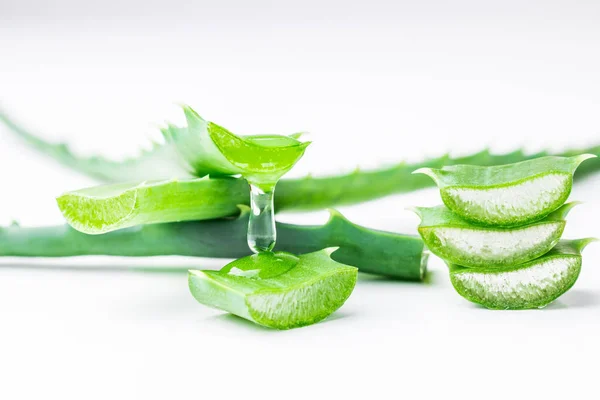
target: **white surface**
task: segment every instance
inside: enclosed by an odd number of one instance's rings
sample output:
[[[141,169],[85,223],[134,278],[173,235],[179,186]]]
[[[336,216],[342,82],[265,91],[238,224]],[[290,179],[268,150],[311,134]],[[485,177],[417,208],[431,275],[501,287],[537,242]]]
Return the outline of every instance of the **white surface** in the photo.
[[[528,150],[582,146],[600,139],[600,31],[598,3],[581,1],[423,2],[251,2],[196,2],[195,7],[174,1],[167,7],[156,3],[105,2],[83,9],[80,3],[3,0],[0,5],[0,101],[3,107],[32,129],[54,139],[67,139],[81,154],[132,155],[166,117],[177,122],[183,117],[171,103],[186,102],[210,119],[241,133],[312,131],[314,144],[294,173],[321,174],[426,157],[448,151],[459,155],[489,146],[499,152],[525,145]],[[198,305],[188,292],[185,273],[145,273],[120,269],[132,265],[178,265],[219,268],[225,260],[136,260],[97,258],[62,260],[0,260],[0,399],[58,398],[62,399],[297,398],[504,398],[597,398],[597,365],[600,354],[600,246],[591,244],[585,252],[583,271],[574,289],[543,311],[495,312],[475,307],[453,292],[441,261],[432,257],[430,282],[423,284],[392,282],[363,275],[347,304],[328,321],[306,328],[283,332],[269,331]],[[1,223],[14,218],[26,225],[61,223],[53,198],[61,192],[94,183],[28,152],[0,128]],[[439,203],[437,191],[429,190],[341,209],[352,220],[370,227],[413,232],[418,220],[404,207]],[[600,236],[599,176],[576,186],[571,198],[586,202],[570,213],[565,237]],[[323,222],[326,213],[283,216],[288,221]]]

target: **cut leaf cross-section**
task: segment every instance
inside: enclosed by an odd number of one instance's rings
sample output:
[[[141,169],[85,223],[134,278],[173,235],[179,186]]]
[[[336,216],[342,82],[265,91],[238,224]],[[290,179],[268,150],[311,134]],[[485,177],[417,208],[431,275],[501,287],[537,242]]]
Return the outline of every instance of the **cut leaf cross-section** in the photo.
[[[591,154],[584,154],[579,156],[567,157],[548,156],[516,163],[490,167],[467,165],[459,165],[444,167],[440,169],[422,168],[413,172],[429,175],[438,186],[444,203],[450,210],[463,218],[476,224],[500,226],[518,226],[541,219],[562,205],[567,199],[571,191],[574,171],[585,160],[596,156]]]
[[[580,273],[582,262],[581,252],[588,244],[596,239],[589,238],[577,240],[563,240],[554,248],[542,257],[520,265],[501,268],[466,268],[449,263],[451,281],[458,293],[468,300],[491,309],[521,309],[540,308],[544,307],[562,295],[574,285]]]
[[[358,269],[333,261],[330,257],[331,249],[326,249],[296,257],[288,253],[260,253],[234,261],[219,271],[189,271],[189,285],[193,296],[202,304],[229,312],[264,326],[279,329],[289,329],[308,325],[321,321],[342,306],[352,292],[356,283]]]
[[[428,208],[416,207],[415,212],[422,218],[418,230],[425,243],[432,253],[449,262],[467,267],[499,267],[519,264],[536,258],[546,253],[558,243],[566,225],[565,219],[570,210],[578,203],[573,201],[562,206],[542,220],[526,225],[515,228],[508,228],[474,225],[453,213],[444,206]]]
[[[270,190],[281,177],[292,168],[303,155],[306,148],[311,142],[299,142],[297,133],[290,136],[278,135],[264,135],[242,136],[236,135],[219,125],[205,120],[189,107],[185,106],[184,111],[188,125],[187,128],[178,128],[171,125],[162,133],[168,139],[172,140],[183,159],[190,165],[196,175],[201,176],[209,174],[235,175],[239,174],[251,183],[261,187],[265,190]]]
[[[173,222],[193,220],[203,220],[235,215],[240,212],[236,204],[246,203],[248,198],[247,185],[242,181],[232,178],[211,179],[205,178],[186,180],[149,181],[138,184],[124,184],[106,185],[65,193],[57,198],[58,206],[69,224],[79,231],[89,234],[100,234],[137,225],[165,222]]]

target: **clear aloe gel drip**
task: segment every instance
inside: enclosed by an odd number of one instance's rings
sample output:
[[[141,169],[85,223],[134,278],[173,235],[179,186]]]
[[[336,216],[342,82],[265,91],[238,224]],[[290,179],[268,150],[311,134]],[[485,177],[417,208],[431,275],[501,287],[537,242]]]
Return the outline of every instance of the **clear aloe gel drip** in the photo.
[[[276,242],[276,228],[275,224],[273,198],[274,200],[274,186],[264,189],[252,183],[250,185],[250,196],[251,212],[249,218],[247,238],[247,242],[249,247],[254,253],[269,252],[273,250]]]

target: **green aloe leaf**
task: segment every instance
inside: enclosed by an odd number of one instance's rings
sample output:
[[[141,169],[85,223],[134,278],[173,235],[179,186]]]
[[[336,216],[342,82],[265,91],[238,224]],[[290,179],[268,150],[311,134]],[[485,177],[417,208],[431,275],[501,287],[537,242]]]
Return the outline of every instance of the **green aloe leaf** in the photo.
[[[324,177],[309,177],[294,179],[283,179],[278,183],[275,204],[276,210],[310,210],[321,209],[343,204],[353,204],[394,194],[408,192],[432,186],[434,182],[428,177],[420,174],[410,175],[414,170],[425,167],[438,168],[451,165],[464,164],[487,166],[512,163],[547,156],[547,152],[527,154],[520,150],[504,154],[493,154],[486,150],[454,159],[448,155],[424,160],[414,164],[402,163],[389,167],[367,171],[359,170],[350,173]],[[185,150],[184,144],[178,147],[173,143],[180,141],[177,137],[188,134],[186,128],[178,128],[171,125],[163,128],[163,134],[171,136],[171,130],[176,137],[163,144],[154,146],[150,151],[144,152],[138,157],[122,161],[112,161],[98,156],[88,157],[80,157],[72,152],[66,144],[48,142],[41,137],[27,130],[0,110],[0,122],[8,128],[5,132],[10,132],[34,149],[67,167],[106,183],[129,182],[178,178],[187,179],[196,177],[193,166],[182,161],[178,151]],[[575,177],[581,178],[600,171],[600,159],[588,161],[578,168]],[[561,153],[565,156],[571,156],[585,153],[600,154],[600,146],[596,145],[582,149],[570,149]],[[229,182],[235,192],[239,183]],[[232,195],[232,206],[237,204],[237,198]],[[194,153],[189,154],[193,162]],[[298,134],[290,136],[298,139]]]
[[[79,232],[68,225],[44,227],[22,227],[16,226],[0,227],[0,257],[60,257],[100,255],[140,257],[171,255],[219,258],[238,258],[249,254],[246,236],[250,212],[248,207],[242,206],[239,217],[213,220],[153,224],[130,227],[101,235],[90,235]],[[332,259],[341,263],[357,267],[363,272],[387,276],[396,279],[421,282],[426,273],[428,252],[424,251],[423,241],[417,236],[372,230],[352,223],[335,210],[330,210],[331,216],[325,225],[302,225],[277,223],[278,238],[276,250],[300,254],[308,253],[331,247],[339,247],[331,255]]]
[[[234,215],[240,211],[236,204],[247,203],[248,193],[246,183],[238,179],[229,178],[210,179],[207,177],[190,180],[145,181],[137,184],[118,184],[98,186],[66,193],[57,198],[58,206],[68,223],[76,229],[87,234],[100,234],[137,225],[170,222],[211,219]]]
[[[202,304],[232,313],[261,325],[278,329],[288,329],[309,325],[320,321],[327,317],[342,306],[354,289],[357,277],[357,269],[333,261],[330,257],[331,249],[325,249],[320,251],[298,256],[287,253],[260,253],[234,261],[219,271],[206,271],[192,270],[189,274],[189,285],[192,295]]]
[[[562,205],[567,199],[571,191],[574,172],[582,161],[596,156],[590,153],[571,157],[561,157],[549,156],[512,164],[490,167],[467,165],[459,165],[444,167],[440,169],[422,168],[413,172],[429,175],[439,187],[444,204],[452,211],[465,219],[475,223],[499,226],[518,226],[541,219]]]
[[[508,228],[474,225],[455,214],[444,206],[439,206],[430,208],[416,207],[415,212],[420,216],[421,220],[418,230],[425,243],[432,253],[449,262],[467,267],[480,267],[499,268],[523,263],[539,257],[550,250],[558,243],[566,225],[565,218],[570,210],[578,203],[572,202],[562,206],[542,220],[526,225],[515,228]]]
[[[581,252],[585,246],[596,239],[588,238],[576,240],[563,240],[553,249],[541,257],[520,265],[500,268],[493,267],[473,269],[449,264],[451,282],[459,294],[468,300],[491,309],[520,309],[541,308],[549,304],[570,289],[576,281],[580,273],[582,262]]]
[[[99,234],[139,224],[210,219],[233,215],[237,210],[237,205],[248,202],[247,188],[232,180],[214,179],[195,179],[187,180],[169,179],[110,185],[88,188],[63,194],[57,200],[60,209],[69,223],[78,230],[91,234]],[[184,129],[170,124],[162,130],[168,148],[177,153],[174,158],[195,176],[220,175],[241,175],[251,183],[266,191],[272,191],[278,179],[290,169],[302,156],[309,143],[302,143],[297,140],[298,134],[287,136],[269,135],[237,136],[216,124],[204,120],[189,107],[183,107],[189,125]]]
[[[234,175],[240,174],[250,182],[260,186],[265,186],[269,189],[301,158],[310,142],[299,142],[297,133],[291,136],[269,135],[239,136],[216,124],[205,120],[189,107],[185,106],[184,111],[188,125],[187,128],[180,128],[170,125],[162,131],[167,142],[174,145],[182,158],[192,169],[194,175],[201,176],[212,174]]]

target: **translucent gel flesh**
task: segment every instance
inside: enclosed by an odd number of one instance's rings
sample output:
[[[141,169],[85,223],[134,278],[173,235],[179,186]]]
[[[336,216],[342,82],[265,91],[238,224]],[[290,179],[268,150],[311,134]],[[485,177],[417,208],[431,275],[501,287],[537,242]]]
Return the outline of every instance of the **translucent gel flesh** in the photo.
[[[251,251],[257,254],[263,252],[269,252],[273,250],[276,240],[276,229],[274,215],[274,208],[273,201],[275,184],[281,175],[280,174],[275,177],[266,175],[260,176],[246,176],[250,184],[250,196],[251,212],[248,225],[247,242]],[[290,146],[299,144],[298,140],[292,137],[277,135],[254,135],[252,136],[246,136],[245,140],[266,148],[270,148],[284,146]],[[273,165],[273,163],[268,163],[263,166],[268,167]]]
[[[502,260],[518,257],[539,247],[551,242],[552,238],[556,238],[554,244],[558,241],[562,225],[558,223],[546,223],[528,227],[528,228],[500,231],[482,230],[442,227],[435,229],[435,234],[440,243],[440,245],[464,255],[472,255],[492,262],[502,262]]]
[[[468,210],[479,218],[486,218],[492,220],[503,220],[509,217],[517,217],[541,212],[554,204],[569,184],[570,176],[563,174],[550,174],[512,186],[489,189],[485,190],[468,188],[451,188],[447,190],[449,196],[453,198],[459,208]]]
[[[250,184],[250,195],[251,211],[249,219],[247,238],[248,245],[251,251],[255,253],[272,251],[275,245],[276,239],[276,232],[273,201],[274,195],[274,187],[268,190],[264,190],[254,184]]]

